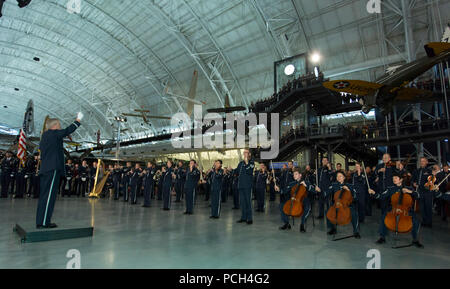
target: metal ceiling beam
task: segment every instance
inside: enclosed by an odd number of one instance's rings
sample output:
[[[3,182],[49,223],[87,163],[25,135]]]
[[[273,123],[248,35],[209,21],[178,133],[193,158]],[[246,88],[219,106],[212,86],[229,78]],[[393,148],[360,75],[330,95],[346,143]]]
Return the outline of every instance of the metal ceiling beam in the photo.
[[[106,31],[97,25],[86,18],[84,20],[94,26],[97,31],[100,31],[106,34],[113,39],[119,44],[119,46],[124,48],[135,58],[143,65],[148,68],[145,63],[142,62],[127,46],[123,44]],[[53,16],[34,9],[29,9],[29,10],[42,15],[48,18],[54,19],[56,21],[66,26],[68,25],[67,22]],[[90,36],[94,39],[97,39],[105,44],[105,46],[109,46],[96,36],[91,34],[85,30],[82,30],[76,26],[70,25],[70,28],[74,28],[78,31],[78,35],[82,35],[85,34]],[[127,77],[123,76],[123,74],[119,72],[120,75],[125,78],[128,83],[135,94],[137,94],[137,89]],[[63,6],[56,4],[58,3],[45,2],[50,5],[53,4],[57,7],[63,8],[65,10],[67,9]],[[157,94],[160,95],[160,91],[152,84],[151,84]],[[132,129],[135,134],[136,131],[134,126]],[[101,59],[97,53],[94,54],[99,58],[97,59]],[[140,106],[133,100],[137,107]],[[125,93],[126,95],[126,89],[122,87]],[[85,46],[83,46],[84,49],[89,49]],[[113,111],[114,115],[118,113]],[[58,33],[51,30],[54,33],[58,34]],[[166,104],[170,110],[172,109]],[[66,37],[67,39],[71,39],[67,36]],[[112,100],[107,100],[110,102]],[[104,94],[106,94],[106,90]],[[142,98],[146,99],[145,97]]]
[[[297,16],[298,17],[299,27],[300,30],[306,43],[308,51],[311,51],[311,47],[309,39],[307,36],[304,23],[300,15],[300,11],[299,10],[301,9],[303,13],[303,10],[301,2],[299,3],[299,7],[297,7],[296,0],[291,0],[291,2],[293,6]]]
[[[180,85],[179,81],[175,78],[173,74],[170,70],[153,50],[140,39],[135,33],[130,30],[123,24],[115,18],[107,13],[102,9],[94,4],[92,4],[86,0],[84,1],[93,8],[97,10],[117,24],[136,40],[148,50],[157,61],[159,65],[163,67],[167,74],[176,84],[179,88],[182,94],[186,96]],[[120,43],[134,55],[139,62],[141,62],[150,74],[154,76],[161,86],[163,90],[164,88],[162,81],[158,77],[142,59],[133,51],[125,45],[121,43],[122,42],[111,35],[112,38]],[[171,108],[161,94],[162,90],[158,90],[152,85],[157,93],[168,108],[171,113],[173,113]],[[107,31],[96,24],[90,21],[86,18],[82,18],[95,25],[100,29],[104,30],[105,32]],[[58,5],[57,3],[54,4]]]
[[[335,77],[347,74],[364,71],[370,69],[379,67],[393,63],[403,61],[405,56],[402,54],[396,54],[385,57],[381,57],[363,62],[345,66],[335,69],[324,71],[325,77],[330,78],[335,78]]]
[[[210,76],[210,73],[205,62],[204,61],[184,34],[180,30],[178,26],[173,22],[169,15],[168,15],[158,6],[156,4],[154,0],[145,1],[146,7],[150,8],[150,10],[154,12],[153,16],[154,16],[158,19],[160,24],[163,24],[164,28],[175,37],[178,41],[191,57],[196,64],[197,64],[207,80],[208,80],[212,89],[218,98],[221,105],[224,105],[223,97],[219,91],[215,83]]]
[[[251,5],[254,7],[254,12],[255,10],[256,14],[264,24],[264,30],[266,30],[272,43],[272,48],[273,46],[275,50],[277,55],[278,55],[278,59],[283,58],[285,57],[285,53],[279,42],[276,38],[276,37],[269,24],[268,20],[265,15],[262,9],[257,0],[250,0]]]
[[[205,32],[206,32],[210,40],[214,45],[218,52],[228,69],[231,75],[235,85],[238,89],[241,99],[244,100],[245,105],[248,109],[249,104],[248,100],[239,82],[239,80],[235,73],[233,69],[230,61],[228,57],[224,54],[223,50],[218,43],[211,32],[207,25],[198,15],[194,9],[186,0],[182,0],[185,5]],[[232,99],[231,91],[229,93],[230,99]]]
[[[50,111],[48,108],[37,103],[34,103],[34,106],[44,111],[50,115],[53,115],[57,117],[62,121],[64,120],[64,117],[56,111]],[[44,99],[46,100],[51,104],[58,106],[59,104],[47,100],[51,99],[51,96],[46,95],[39,91],[26,87],[24,90],[28,91],[32,91],[34,93],[39,95]],[[16,100],[15,104],[19,103],[16,101],[18,100],[17,95],[12,94],[8,92],[2,91],[0,89],[2,96],[6,96],[9,95],[10,97],[7,101]],[[0,81],[1,85],[6,87],[7,86],[11,87],[17,86],[17,83],[12,83],[5,81]],[[22,126],[22,115],[17,115],[17,113],[15,113],[19,121],[19,126]],[[23,97],[23,111],[25,111],[26,107],[26,103],[27,99]],[[80,132],[77,129],[76,134],[77,134],[81,137],[83,137]],[[75,114],[74,116],[74,121],[75,119]]]
[[[61,89],[53,87],[54,82],[40,75],[36,74],[32,72],[13,67],[1,66],[0,69],[0,73],[2,72],[10,76],[10,72],[16,71],[16,76],[31,80],[30,81],[30,84],[33,80],[34,82],[33,78],[39,79],[42,81],[38,83],[43,86],[46,86],[59,93],[57,95],[65,95],[68,97],[63,91],[70,91],[61,86]],[[87,106],[89,101],[85,101],[82,96],[76,95],[76,99],[80,99],[84,100],[84,103],[82,102],[75,101],[77,105],[84,108],[87,110],[92,109],[89,107],[86,109],[86,104]],[[32,89],[28,86],[24,86],[20,83],[15,83],[16,87],[24,87],[29,90]],[[58,103],[58,104],[62,110],[67,111],[68,107],[65,107]],[[100,128],[102,126],[96,118],[94,118],[94,120]],[[43,96],[48,94],[35,90],[35,92],[40,92]],[[28,74],[32,77],[25,76],[21,74]],[[51,102],[52,104],[56,104],[55,102]]]
[[[89,55],[90,54],[101,60],[115,72],[119,74],[131,87],[135,91],[134,85],[124,76],[118,71],[113,68],[112,64],[111,64],[95,52],[91,50],[84,46],[82,46],[75,42],[76,46],[78,46],[83,49],[89,51]],[[5,18],[14,19],[12,20],[22,22],[28,25],[34,29],[48,30],[44,27],[39,26],[41,25],[35,23],[33,24],[26,21],[22,20],[22,18],[17,18],[9,16]],[[110,78],[115,82],[124,90],[124,94],[127,96],[126,89],[121,86],[118,81],[114,80],[109,73],[98,67],[104,74]],[[28,32],[22,31],[18,31],[30,35],[37,38],[50,42],[54,45],[54,42],[33,34],[31,33],[31,29],[29,29]],[[93,106],[97,113],[102,115],[108,124],[108,126],[112,124],[103,112],[100,111]],[[59,36],[62,40],[64,37],[56,32],[52,31],[50,32]],[[12,28],[11,25],[6,29],[17,31],[17,30]],[[135,127],[132,126],[133,133],[136,133]],[[81,58],[85,61],[91,63],[88,59]],[[106,127],[102,126],[100,127],[107,131]],[[119,114],[113,110],[111,111],[115,114]],[[132,102],[139,106],[133,99]],[[60,48],[65,46],[63,45],[59,45]],[[109,99],[107,99],[108,102],[113,102]],[[71,51],[68,47],[66,51]],[[152,125],[152,129],[154,130],[154,125]],[[76,79],[76,77],[72,77],[72,79]],[[68,40],[73,43],[75,43],[71,40]],[[108,88],[109,91],[112,88]],[[107,93],[103,93],[104,96]]]
[[[22,18],[17,18],[9,16],[4,16],[1,18],[10,19],[27,24],[30,28],[33,27],[33,29],[40,29],[45,31],[49,31],[44,27],[42,27],[38,24],[34,23],[30,23],[21,19]],[[91,51],[87,48],[79,45],[79,44],[75,42],[75,46],[81,47],[83,49],[87,50],[87,51],[98,59],[102,59],[111,69],[115,71],[112,65],[110,64],[105,60],[100,57],[101,56],[95,53],[97,52]],[[9,30],[20,31],[20,32],[29,34],[36,38],[47,41],[51,43],[55,44],[54,42],[37,35],[32,35],[31,29],[27,31],[29,32],[13,29],[11,26],[7,28]],[[112,123],[108,121],[104,113],[94,107],[94,106],[90,105],[90,103],[88,100],[88,105],[89,105],[98,113],[103,116],[110,126],[111,124]],[[57,33],[52,31],[52,33],[53,33],[57,35],[62,39],[64,39],[64,36],[60,35]],[[58,47],[64,47],[60,43],[56,43],[57,44],[59,44]],[[125,81],[128,81],[125,77],[121,75]],[[106,76],[110,75],[104,71],[103,71]],[[89,60],[83,58],[85,62],[86,61],[89,62]],[[76,77],[72,77],[72,79],[76,79]],[[71,50],[68,47],[67,50]],[[20,26],[23,28],[23,25]],[[65,89],[69,89],[71,88],[67,88]],[[72,43],[74,43],[73,40]],[[113,81],[116,82],[118,81]]]

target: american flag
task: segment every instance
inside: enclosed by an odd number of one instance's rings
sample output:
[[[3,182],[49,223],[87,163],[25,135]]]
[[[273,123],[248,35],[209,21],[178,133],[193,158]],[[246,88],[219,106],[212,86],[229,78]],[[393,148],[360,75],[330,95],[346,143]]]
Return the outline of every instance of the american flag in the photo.
[[[20,159],[21,164],[23,167],[25,166],[24,159],[26,155],[26,137],[25,133],[23,129],[21,129],[20,132],[19,142],[18,149],[17,157]]]

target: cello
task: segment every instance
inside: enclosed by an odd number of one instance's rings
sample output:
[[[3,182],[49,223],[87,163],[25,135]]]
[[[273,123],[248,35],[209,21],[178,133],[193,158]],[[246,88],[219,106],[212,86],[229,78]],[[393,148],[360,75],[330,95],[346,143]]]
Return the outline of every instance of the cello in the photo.
[[[334,203],[329,209],[327,213],[327,218],[332,224],[341,226],[349,224],[352,220],[350,206],[353,201],[353,197],[350,191],[345,189],[342,189],[334,193],[334,198],[333,196]]]
[[[395,193],[391,198],[391,204],[392,208],[391,212],[388,212],[385,218],[384,222],[387,228],[391,231],[397,233],[409,233],[412,229],[412,216],[409,215],[409,211],[413,205],[413,198],[408,194],[401,190]]]
[[[283,211],[287,216],[296,217],[300,217],[302,216],[304,212],[303,205],[303,201],[304,199],[307,195],[306,187],[299,183],[292,187],[290,194],[291,194],[291,198],[285,203],[283,207]]]

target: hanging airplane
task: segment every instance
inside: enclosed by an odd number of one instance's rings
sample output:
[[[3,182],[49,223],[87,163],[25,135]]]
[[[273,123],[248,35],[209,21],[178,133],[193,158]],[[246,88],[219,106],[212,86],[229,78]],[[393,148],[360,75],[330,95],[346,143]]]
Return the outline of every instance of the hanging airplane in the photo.
[[[246,111],[246,108],[242,106],[233,106],[233,108],[230,104],[230,99],[228,94],[226,94],[225,99],[225,107],[223,108],[218,108],[208,109],[207,112],[210,113],[230,113],[235,112]]]
[[[178,101],[178,99],[181,99],[186,101],[187,102],[187,106],[186,113],[190,116],[191,116],[195,104],[200,105],[206,105],[206,102],[202,101],[196,100],[196,95],[198,79],[198,71],[194,70],[192,78],[189,92],[187,97],[185,96],[175,94],[170,91],[170,87],[169,83],[167,83],[164,90],[164,94],[169,96],[171,97],[166,99],[168,99],[172,98],[172,99],[180,108],[180,110],[183,110],[181,106]]]
[[[127,116],[134,117],[142,118],[146,124],[149,124],[149,119],[158,119],[169,120],[172,118],[168,117],[152,115],[148,115],[147,113],[150,113],[150,110],[140,109],[135,109],[134,111],[139,113],[141,114],[127,113],[122,113],[123,116]]]
[[[426,101],[433,101],[433,95],[432,91],[418,89],[406,86],[419,76],[437,64],[447,61],[450,57],[450,25],[446,30],[442,42],[435,42],[425,45],[426,56],[410,63],[391,69],[384,75],[374,82],[370,82],[359,80],[337,80],[324,82],[323,86],[332,91],[348,93],[362,97],[360,101],[363,113],[369,113],[371,109],[378,107],[385,114],[391,113],[392,108],[395,103],[418,103]],[[439,102],[439,99],[434,100]]]

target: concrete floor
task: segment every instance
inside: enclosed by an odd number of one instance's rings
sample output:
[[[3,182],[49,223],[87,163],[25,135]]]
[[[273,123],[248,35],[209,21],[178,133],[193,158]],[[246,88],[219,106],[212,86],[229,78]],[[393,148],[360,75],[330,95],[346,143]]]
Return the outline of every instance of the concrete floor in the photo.
[[[306,234],[299,234],[297,220],[294,231],[278,231],[279,222],[278,203],[268,203],[267,213],[255,213],[254,225],[236,224],[240,217],[240,211],[232,210],[230,202],[223,204],[221,218],[217,220],[210,220],[208,203],[200,199],[196,206],[195,216],[183,216],[184,205],[172,203],[172,211],[161,211],[161,201],[153,201],[151,209],[109,199],[93,200],[71,198],[57,199],[53,221],[61,226],[65,224],[94,224],[94,237],[88,238],[21,244],[18,235],[12,231],[14,224],[34,221],[37,202],[31,199],[20,200],[0,199],[1,224],[0,247],[0,268],[64,268],[69,260],[66,256],[69,249],[76,249],[81,252],[81,268],[162,268],[197,269],[212,268],[223,269],[246,268],[353,268],[364,269],[369,259],[366,255],[369,249],[379,249],[381,254],[381,268],[450,268],[450,225],[436,218],[433,229],[424,228],[420,233],[425,249],[410,248],[391,250],[392,238],[388,237],[387,244],[380,246],[373,243],[377,240],[378,217],[369,217],[361,227],[362,240],[350,239],[334,242],[326,234],[325,222],[317,220],[314,229],[310,218]],[[340,230],[343,235],[351,233],[351,226],[346,226]],[[410,234],[401,236],[402,242],[410,242]]]

